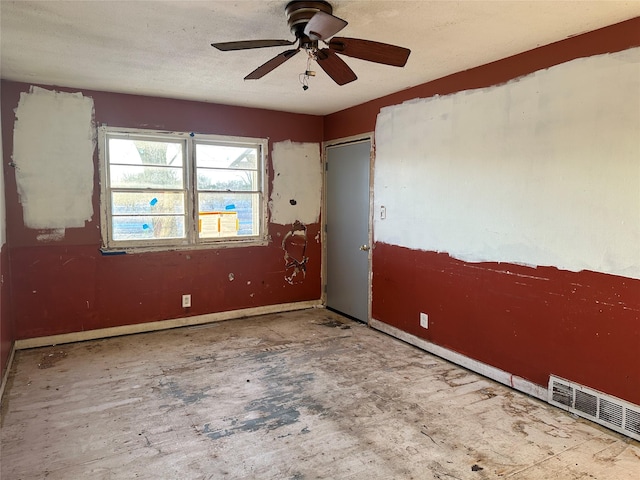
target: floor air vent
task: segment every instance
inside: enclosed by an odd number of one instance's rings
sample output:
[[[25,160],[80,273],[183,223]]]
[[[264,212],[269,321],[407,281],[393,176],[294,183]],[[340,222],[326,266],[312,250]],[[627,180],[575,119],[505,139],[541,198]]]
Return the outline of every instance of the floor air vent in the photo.
[[[593,421],[611,429],[640,441],[640,407],[620,399],[581,385],[550,375],[548,391],[548,401],[553,405]]]

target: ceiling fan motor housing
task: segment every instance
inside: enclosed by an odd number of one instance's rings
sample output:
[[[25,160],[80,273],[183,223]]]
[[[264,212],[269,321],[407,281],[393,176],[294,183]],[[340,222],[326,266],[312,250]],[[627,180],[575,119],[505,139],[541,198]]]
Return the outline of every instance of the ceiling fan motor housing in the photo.
[[[332,15],[332,6],[326,1],[321,0],[317,1],[309,1],[295,0],[289,2],[285,8],[288,24],[291,31],[295,36],[297,38],[305,37],[304,31],[305,27],[313,15],[319,11]]]

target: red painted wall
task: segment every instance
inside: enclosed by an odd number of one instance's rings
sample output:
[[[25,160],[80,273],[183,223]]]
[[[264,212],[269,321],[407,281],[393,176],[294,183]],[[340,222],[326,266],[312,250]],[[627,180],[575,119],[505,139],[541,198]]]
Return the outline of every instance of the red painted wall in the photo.
[[[287,282],[282,238],[291,228],[270,223],[268,228],[273,240],[267,247],[256,247],[160,252],[107,256],[100,254],[98,159],[96,150],[93,200],[94,216],[83,228],[67,229],[64,241],[44,243],[35,239],[38,232],[24,227],[13,169],[5,164],[5,182],[7,214],[7,243],[9,250],[15,336],[20,339],[153,321],[276,304],[321,299],[321,244],[314,240],[321,224],[307,225],[308,246],[305,252],[309,259],[305,278],[297,277],[293,285]],[[269,138],[270,148],[277,141],[321,142],[323,125],[321,117],[195,102],[88,91],[82,91],[94,100],[96,123],[122,127],[159,129],[173,131],[192,131],[200,133]],[[27,92],[30,85],[3,81],[1,92],[4,158],[10,160],[13,146],[14,110],[18,104],[20,92]],[[193,306],[186,311],[180,306],[183,293],[191,293]],[[270,168],[269,186],[274,178]],[[55,87],[59,91],[78,91]]]
[[[515,265],[491,263],[466,263],[435,252],[417,251],[376,242],[373,251],[372,317],[409,333],[545,386],[550,374],[555,374],[617,396],[640,405],[640,280],[590,272],[569,272],[550,267],[533,268]],[[494,85],[573,59],[640,46],[640,17],[619,24],[565,40],[486,65],[462,72],[348,109],[325,117],[325,141],[373,131],[380,108],[413,99]],[[419,327],[419,312],[429,313],[429,330]]]
[[[533,268],[510,264],[484,263],[466,263],[442,253],[416,251],[377,242],[374,250],[373,317],[409,333],[545,386],[551,373],[610,393],[640,405],[640,280],[586,271],[570,272],[550,267]],[[420,312],[427,312],[429,316],[429,330],[421,329],[418,321]]]
[[[10,313],[11,298],[10,293],[10,277],[8,249],[6,244],[0,247],[0,273],[1,277],[0,286],[0,382],[5,374],[11,351],[15,338],[13,319]]]

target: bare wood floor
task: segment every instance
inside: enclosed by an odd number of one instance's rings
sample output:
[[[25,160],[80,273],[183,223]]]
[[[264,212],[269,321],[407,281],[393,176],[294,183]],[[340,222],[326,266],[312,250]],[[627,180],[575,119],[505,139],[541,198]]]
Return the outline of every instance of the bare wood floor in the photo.
[[[269,479],[491,479],[640,479],[640,444],[565,413],[330,312],[316,309],[173,330],[17,352],[2,406],[1,479]]]

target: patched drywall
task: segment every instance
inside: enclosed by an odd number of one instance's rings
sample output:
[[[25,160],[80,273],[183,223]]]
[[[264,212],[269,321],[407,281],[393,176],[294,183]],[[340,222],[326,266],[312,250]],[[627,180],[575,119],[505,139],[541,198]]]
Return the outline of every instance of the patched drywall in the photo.
[[[38,87],[31,87],[30,92],[21,94],[17,109],[14,130],[14,148],[12,161],[15,169],[18,192],[23,211],[24,224],[27,228],[42,230],[39,234],[39,240],[58,240],[64,237],[64,228],[83,227],[93,214],[92,198],[94,169],[95,129],[93,118],[93,100],[78,93],[73,94],[46,90]]]
[[[307,243],[308,243],[307,234],[307,227],[302,223],[297,221],[292,224],[291,229],[284,237],[282,241],[282,248],[284,251],[284,259],[286,272],[285,279],[288,284],[301,283],[306,276],[306,267],[309,259],[306,255]]]
[[[272,153],[272,161],[274,176],[271,197],[269,204],[272,222],[281,225],[293,224],[297,221],[307,224],[319,222],[322,194],[322,166],[320,152],[320,145],[316,143],[299,143],[286,141],[274,143]]]
[[[427,251],[445,252],[458,259],[475,262],[505,262],[537,266],[552,266],[571,271],[589,270],[640,279],[640,48],[626,51],[571,61],[502,85],[413,101],[383,109],[377,119],[374,187],[375,213],[375,241]]]

